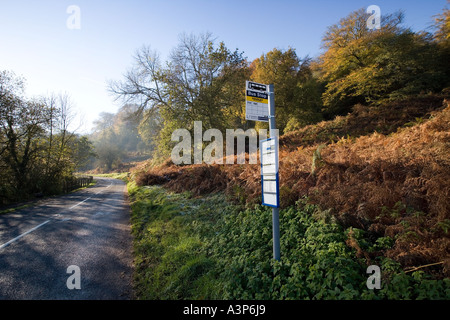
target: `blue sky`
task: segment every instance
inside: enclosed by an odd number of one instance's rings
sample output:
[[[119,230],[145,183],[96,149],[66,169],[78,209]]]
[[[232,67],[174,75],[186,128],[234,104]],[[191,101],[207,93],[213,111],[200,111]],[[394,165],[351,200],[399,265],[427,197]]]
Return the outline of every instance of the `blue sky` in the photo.
[[[48,95],[52,93],[69,93],[79,115],[84,119],[79,133],[87,132],[100,112],[116,112],[120,105],[108,92],[106,82],[110,80],[120,80],[133,61],[132,56],[137,49],[144,45],[149,45],[165,59],[176,44],[181,33],[199,33],[210,32],[231,50],[239,49],[250,61],[275,48],[282,49],[294,48],[300,57],[308,56],[315,57],[320,53],[321,38],[328,27],[355,10],[374,4],[380,6],[382,16],[402,9],[405,14],[405,25],[416,31],[430,27],[433,15],[441,13],[446,4],[446,0],[372,0],[368,1],[354,0],[318,0],[306,1],[300,0],[258,1],[238,0],[167,0],[129,1],[108,0],[42,0],[38,1],[0,0],[0,70],[10,70],[27,79],[26,91],[29,96]],[[71,4],[80,7],[80,29],[71,30],[67,28],[66,22],[70,16],[66,11]],[[74,127],[80,123],[78,119]]]

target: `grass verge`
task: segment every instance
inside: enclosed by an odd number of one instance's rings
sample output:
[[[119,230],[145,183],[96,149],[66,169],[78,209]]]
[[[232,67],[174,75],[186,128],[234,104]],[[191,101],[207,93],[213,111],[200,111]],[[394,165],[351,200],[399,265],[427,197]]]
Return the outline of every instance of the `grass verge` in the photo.
[[[393,245],[392,239],[385,237],[373,238],[366,231],[355,228],[344,228],[328,213],[302,199],[292,206],[280,210],[281,242],[281,262],[272,260],[271,209],[257,204],[252,208],[244,208],[228,203],[223,195],[219,193],[195,199],[189,192],[173,193],[159,186],[138,187],[133,181],[128,186],[132,209],[132,232],[134,237],[135,269],[134,281],[138,299],[256,299],[260,300],[273,299],[442,299],[450,299],[450,279],[435,280],[422,270],[406,273],[398,263],[382,255]],[[367,282],[370,275],[366,272],[368,265],[378,265],[381,270],[381,289],[368,289]]]
[[[125,182],[126,182],[130,181],[128,179],[129,173],[127,172],[123,172],[121,173],[115,173],[99,174],[92,175],[95,177],[95,176],[102,177],[106,177],[115,179],[119,179]]]
[[[13,212],[17,210],[24,209],[32,206],[32,204],[27,204],[23,205],[19,205],[21,206],[5,209],[0,211],[0,215],[9,213]]]

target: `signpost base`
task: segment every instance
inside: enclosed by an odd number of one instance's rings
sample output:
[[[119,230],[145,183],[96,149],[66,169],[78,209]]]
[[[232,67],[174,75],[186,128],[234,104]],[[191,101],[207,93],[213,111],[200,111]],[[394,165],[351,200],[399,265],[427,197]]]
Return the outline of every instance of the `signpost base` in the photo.
[[[272,213],[273,233],[273,258],[278,261],[280,261],[280,241],[279,220],[279,209],[280,208],[276,207],[272,208]]]

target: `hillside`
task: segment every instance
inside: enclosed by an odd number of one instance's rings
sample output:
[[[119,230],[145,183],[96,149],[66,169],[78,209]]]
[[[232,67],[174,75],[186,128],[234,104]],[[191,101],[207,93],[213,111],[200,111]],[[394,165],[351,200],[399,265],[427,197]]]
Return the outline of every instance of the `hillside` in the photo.
[[[448,156],[450,147],[450,109],[448,97],[438,96],[430,96],[374,107],[357,106],[349,115],[313,125],[280,137],[280,196],[282,207],[288,207],[306,196],[310,203],[318,205],[342,226],[366,230],[373,238],[390,237],[396,242],[387,252],[365,252],[363,245],[351,241],[347,244],[356,248],[358,255],[371,259],[381,254],[400,262],[404,268],[435,264],[426,270],[439,278],[450,275],[449,252],[450,204],[449,200],[450,184],[450,160]],[[231,202],[250,205],[261,202],[260,165],[198,165],[176,166],[168,161],[161,165],[146,170],[144,165],[131,171],[138,185],[159,185],[176,192],[189,191],[194,197],[223,191]]]

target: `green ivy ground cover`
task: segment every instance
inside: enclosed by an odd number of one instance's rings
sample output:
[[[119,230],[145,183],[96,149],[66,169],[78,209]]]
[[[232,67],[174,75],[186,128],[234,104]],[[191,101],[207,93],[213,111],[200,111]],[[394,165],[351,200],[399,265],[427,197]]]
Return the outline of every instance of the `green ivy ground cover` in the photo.
[[[368,251],[388,249],[393,243],[390,238],[369,239],[362,230],[343,228],[315,206],[308,204],[306,199],[286,209],[280,210],[281,251],[282,257],[280,262],[272,260],[272,220],[270,208],[262,206],[251,208],[239,208],[228,203],[223,195],[218,194],[199,199],[191,197],[188,193],[178,194],[170,193],[160,187],[138,187],[133,183],[129,183],[128,188],[132,205],[132,225],[136,268],[134,280],[138,299],[256,299],[261,300],[280,299],[318,299],[322,300],[339,299],[351,300],[360,299],[450,299],[450,279],[434,280],[422,271],[405,274],[399,264],[381,256],[371,263],[379,266],[381,270],[381,289],[368,289],[367,280],[370,274],[366,273],[368,264],[365,258],[356,258],[355,250],[345,243],[351,230],[354,238]]]

